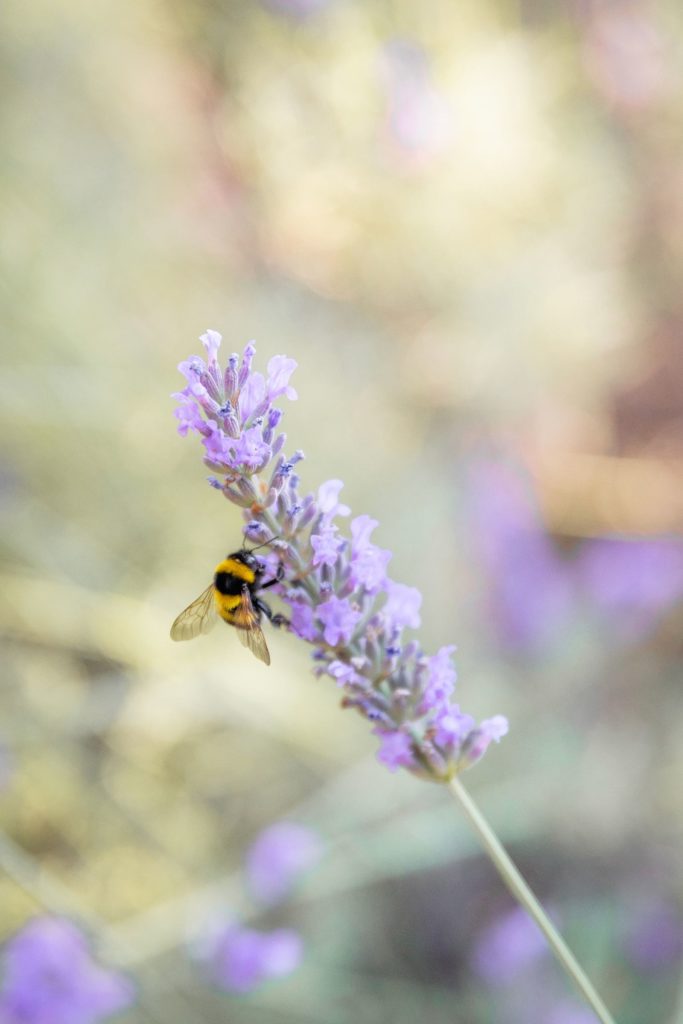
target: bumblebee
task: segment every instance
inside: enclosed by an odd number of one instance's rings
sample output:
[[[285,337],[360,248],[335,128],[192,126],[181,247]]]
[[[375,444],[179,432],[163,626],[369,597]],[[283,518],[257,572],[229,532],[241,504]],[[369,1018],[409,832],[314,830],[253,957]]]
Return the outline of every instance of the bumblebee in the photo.
[[[261,626],[261,618],[264,614],[275,626],[289,625],[283,615],[273,614],[268,604],[259,596],[260,592],[280,582],[284,574],[283,566],[279,565],[277,575],[266,583],[261,582],[266,570],[253,552],[243,548],[229,555],[216,566],[212,583],[200,596],[178,615],[171,627],[170,636],[174,641],[185,641],[210,631],[219,617],[236,628],[240,640],[260,661],[270,665],[270,654]]]

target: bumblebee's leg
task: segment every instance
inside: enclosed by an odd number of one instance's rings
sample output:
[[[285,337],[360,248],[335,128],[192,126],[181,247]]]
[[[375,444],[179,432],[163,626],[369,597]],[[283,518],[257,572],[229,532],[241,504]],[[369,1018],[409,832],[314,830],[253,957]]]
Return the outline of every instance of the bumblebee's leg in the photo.
[[[253,606],[268,618],[272,625],[279,628],[283,626],[288,627],[290,626],[290,621],[283,615],[278,613],[274,614],[268,604],[264,601],[257,597],[253,599]]]
[[[280,562],[277,569],[275,577],[264,584],[259,584],[258,586],[259,590],[267,589],[282,581],[284,577],[285,573],[284,565]]]

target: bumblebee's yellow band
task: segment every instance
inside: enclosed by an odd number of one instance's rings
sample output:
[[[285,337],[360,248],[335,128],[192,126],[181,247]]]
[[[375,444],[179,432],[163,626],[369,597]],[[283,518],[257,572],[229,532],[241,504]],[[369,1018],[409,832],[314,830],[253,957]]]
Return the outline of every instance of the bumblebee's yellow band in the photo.
[[[240,605],[242,601],[241,595],[223,595],[215,590],[214,597],[218,613],[227,622],[232,623],[234,616],[234,612]]]
[[[225,573],[236,577],[251,585],[255,580],[255,574],[253,570],[244,564],[232,558],[225,558],[216,568],[215,573]]]

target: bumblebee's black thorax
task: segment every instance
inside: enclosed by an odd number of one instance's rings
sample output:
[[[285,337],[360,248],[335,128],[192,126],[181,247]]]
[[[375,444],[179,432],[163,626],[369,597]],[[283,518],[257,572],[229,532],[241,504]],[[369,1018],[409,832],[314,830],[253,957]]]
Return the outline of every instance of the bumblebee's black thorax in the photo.
[[[219,594],[236,596],[240,594],[246,585],[250,592],[256,589],[263,574],[263,567],[256,557],[246,550],[241,550],[227,556],[216,568],[214,579],[214,586]]]

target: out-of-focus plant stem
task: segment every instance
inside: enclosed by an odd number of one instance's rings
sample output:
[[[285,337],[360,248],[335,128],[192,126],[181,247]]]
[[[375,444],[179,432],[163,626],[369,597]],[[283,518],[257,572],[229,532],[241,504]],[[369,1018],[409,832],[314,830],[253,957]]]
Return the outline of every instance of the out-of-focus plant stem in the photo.
[[[615,1024],[614,1020],[589,979],[528,885],[458,777],[449,781],[449,787],[455,796],[488,855],[513,895],[536,922],[543,933],[550,947],[565,971],[575,984],[602,1024]]]

